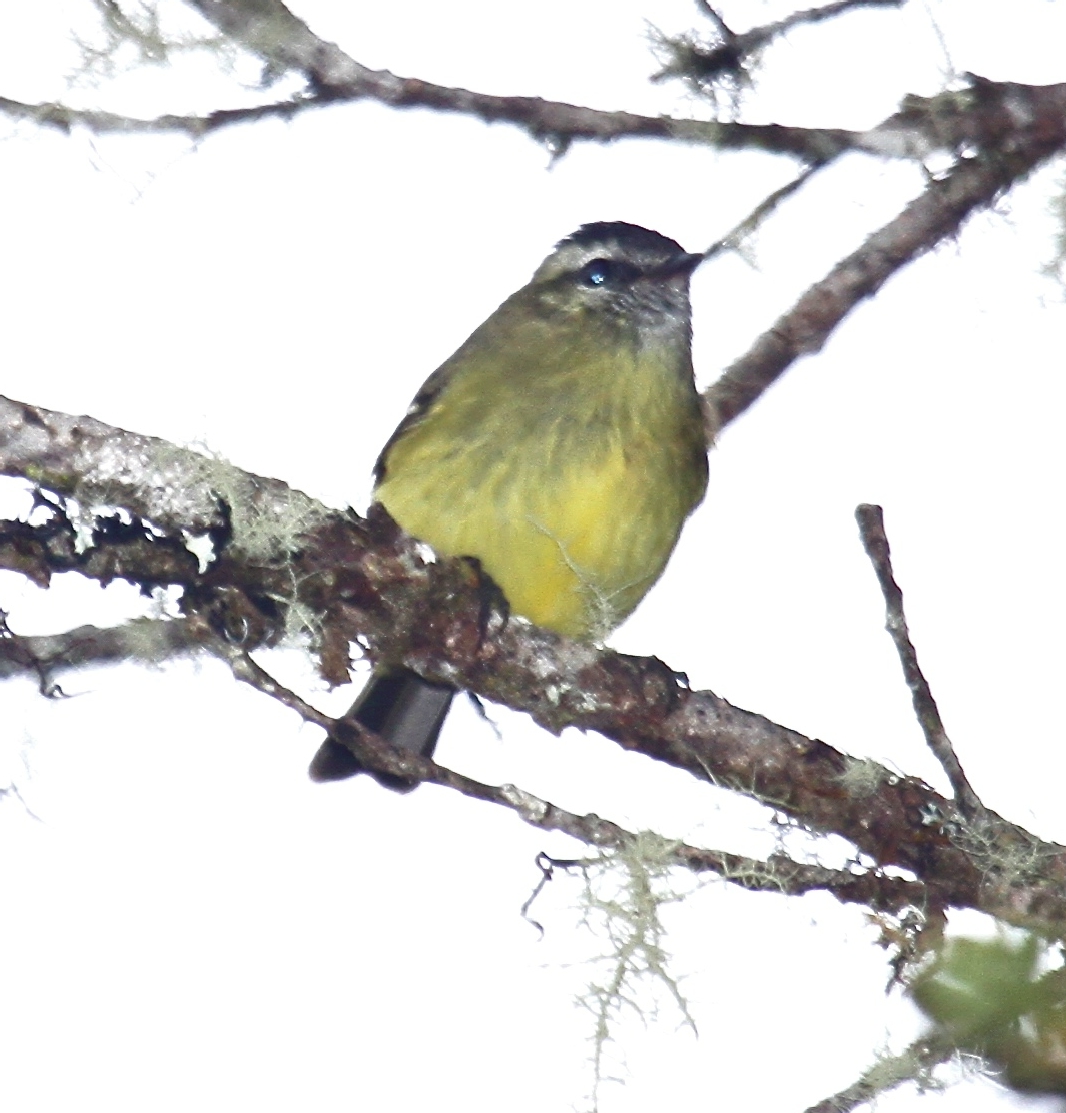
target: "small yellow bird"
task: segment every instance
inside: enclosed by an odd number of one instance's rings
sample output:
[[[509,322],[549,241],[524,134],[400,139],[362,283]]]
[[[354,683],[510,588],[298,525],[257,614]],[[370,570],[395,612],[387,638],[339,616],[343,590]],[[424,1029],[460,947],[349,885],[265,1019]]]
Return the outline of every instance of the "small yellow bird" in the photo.
[[[512,612],[562,635],[598,641],[630,614],[663,571],[685,520],[705,494],[708,440],[691,364],[690,275],[704,256],[687,253],[673,240],[634,224],[603,222],[586,225],[559,243],[526,285],[509,297],[425,383],[377,460],[375,497],[404,530],[445,556],[475,556],[504,594]],[[401,749],[431,757],[454,690],[383,662],[347,715]],[[341,779],[365,770],[343,744],[328,737],[313,760],[309,774],[316,781]],[[379,782],[402,792],[415,786],[406,779],[374,773]]]

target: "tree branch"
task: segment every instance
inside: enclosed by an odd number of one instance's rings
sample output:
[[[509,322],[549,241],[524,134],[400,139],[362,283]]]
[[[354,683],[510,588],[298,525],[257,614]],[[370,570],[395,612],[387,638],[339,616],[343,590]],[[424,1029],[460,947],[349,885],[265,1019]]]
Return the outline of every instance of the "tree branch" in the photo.
[[[96,109],[80,109],[56,102],[28,103],[0,96],[0,112],[12,119],[19,120],[69,133],[77,127],[83,127],[96,134],[184,134],[195,140],[230,126],[271,118],[290,119],[302,111],[321,106],[320,98],[308,95],[298,95],[281,101],[241,108],[219,109],[205,115],[164,114],[153,118],[142,118]]]
[[[862,8],[901,8],[907,0],[838,0],[820,7],[795,11],[779,21],[753,28],[748,31],[735,35],[735,41],[745,53],[760,49],[797,26],[806,24],[810,25],[836,18],[845,13]],[[725,27],[716,13],[713,18],[720,29]],[[705,1],[699,4],[704,11],[709,11],[709,6]]]
[[[534,97],[492,95],[443,86],[359,67],[366,74],[345,88],[305,93],[262,105],[218,110],[202,115],[167,114],[147,119],[102,110],[74,108],[57,102],[27,103],[0,96],[0,111],[11,118],[68,132],[82,126],[97,134],[184,134],[195,140],[225,128],[269,118],[291,119],[299,113],[340,103],[372,99],[394,108],[426,108],[476,117],[486,123],[510,123],[527,132],[537,142],[549,142],[559,154],[574,141],[610,142],[628,137],[670,140],[728,150],[757,150],[794,156],[811,163],[823,163],[846,151],[863,147],[863,134],[842,129],[816,129],[773,124],[761,125],[658,116],[651,117],[623,111],[607,111]]]
[[[686,685],[661,662],[602,651],[508,619],[492,608],[468,561],[424,562],[420,549],[381,513],[364,520],[332,513],[284,484],[94,421],[0,399],[0,472],[22,476],[58,496],[36,519],[0,526],[0,563],[45,584],[55,571],[74,570],[104,582],[119,575],[145,588],[179,584],[186,616],[202,620],[202,629],[248,662],[247,650],[275,641],[292,615],[309,615],[324,677],[335,684],[347,679],[348,644],[358,639],[370,653],[532,714],[542,726],[557,732],[570,725],[601,732],[621,745],[763,801],[816,832],[837,832],[878,865],[909,869],[925,887],[929,907],[972,906],[1015,923],[1066,924],[1066,853],[989,813],[968,813],[914,778],[901,777]],[[739,414],[799,355],[818,349],[845,314],[904,264],[958,229],[965,217],[1066,144],[1066,85],[1035,88],[976,81],[970,90],[925,105],[937,142],[975,142],[981,154],[964,158],[811,290],[707,393],[722,425]],[[352,97],[376,95],[388,103],[433,105],[434,87],[364,70],[331,45],[320,41],[274,0],[196,0],[224,30],[313,76],[317,93],[338,96],[347,80]],[[430,765],[416,767],[414,758],[373,753],[373,739],[355,739],[376,760],[408,762],[401,771],[464,790]],[[452,89],[448,108],[496,119],[480,96]],[[211,559],[194,556],[186,542],[191,533],[211,541]],[[552,108],[536,98],[489,98],[500,105]]]
[[[928,1082],[933,1069],[952,1058],[958,1050],[949,1041],[934,1037],[924,1037],[915,1041],[901,1054],[880,1059],[853,1084],[808,1108],[804,1113],[848,1113],[905,1083],[913,1082],[921,1086],[923,1082]]]
[[[1034,168],[1066,146],[1066,85],[1032,87],[1010,84],[994,85],[977,79],[971,95],[976,105],[960,109],[954,117],[945,108],[939,115],[941,140],[960,141],[966,133],[985,148],[979,156],[960,158],[943,178],[931,180],[921,195],[804,293],[794,306],[758,338],[746,354],[733,363],[704,394],[721,427],[742,413],[799,358],[819,351],[833,331],[857,304],[876,293],[893,274],[955,233],[972,213],[991,204],[1000,193],[1032,172]]]
[[[512,620],[497,610],[467,560],[424,561],[422,548],[378,508],[366,518],[324,512],[302,537],[283,524],[283,539],[263,540],[254,559],[237,546],[237,531],[216,530],[216,554],[205,569],[187,549],[177,507],[207,507],[211,485],[199,497],[171,484],[171,475],[141,460],[124,486],[139,507],[155,507],[170,527],[135,520],[118,528],[94,517],[82,528],[83,548],[61,498],[30,520],[0,525],[0,563],[45,584],[54,571],[74,570],[105,583],[117,576],[147,587],[176,583],[184,588],[180,606],[221,644],[241,654],[277,639],[292,613],[303,613],[316,634],[321,671],[333,683],[347,681],[348,645],[358,640],[374,659],[383,658],[528,713],[556,734],[568,725],[600,732],[621,745],[762,801],[816,832],[837,832],[879,865],[908,869],[923,883],[931,910],[955,905],[978,908],[1015,923],[1066,924],[1066,852],[987,812],[974,823],[922,782],[849,757],[827,745],[732,705],[709,691],[693,692],[664,663],[600,650]],[[67,493],[81,489],[73,462],[92,470],[108,444],[138,443],[122,431],[5,401],[0,407],[0,471],[28,465],[24,440],[35,430],[47,471]],[[399,771],[463,790],[464,779],[371,747],[371,756],[386,771]],[[227,467],[234,488],[271,501],[272,484]],[[484,788],[490,797],[506,804],[500,789]],[[71,427],[85,430],[83,438],[68,435]],[[232,520],[248,516],[234,505]]]
[[[285,548],[301,532],[326,516],[325,507],[279,480],[257,477],[218,459],[178,447],[162,439],[132,433],[85,416],[75,416],[0,397],[0,474],[22,476],[46,489],[75,499],[83,508],[120,507],[172,534],[208,535],[235,541],[238,548],[253,558],[265,558]]]
[[[859,8],[900,8],[907,0],[838,0],[823,7],[797,11],[778,21],[754,27],[742,33],[734,32],[708,0],[697,0],[697,8],[713,24],[717,41],[706,43],[694,33],[673,37],[662,36],[659,43],[669,54],[668,63],[651,79],[681,78],[698,90],[714,97],[716,85],[732,83],[736,87],[749,83],[747,64],[767,46],[797,26],[822,22]]]
[[[971,820],[983,813],[983,805],[967,779],[944,727],[935,699],[919,665],[916,650],[910,638],[903,606],[903,594],[894,577],[889,543],[884,528],[883,511],[880,506],[862,504],[855,511],[864,548],[874,568],[886,605],[886,628],[895,645],[912,698],[914,709],[928,746],[946,773],[961,811]]]
[[[588,845],[606,849],[618,849],[636,840],[638,835],[594,814],[577,815],[511,784],[492,787],[409,752],[393,749],[357,724],[343,720],[342,727],[275,680],[240,647],[226,642],[205,626],[198,632],[201,646],[228,663],[237,679],[296,711],[306,721],[317,724],[350,744],[359,760],[378,771],[452,788],[466,796],[510,809],[525,822],[540,829],[562,832]],[[676,865],[697,873],[712,872],[743,889],[791,895],[827,890],[844,903],[857,903],[880,911],[897,912],[927,903],[923,885],[871,869],[852,872],[798,862],[778,852],[765,861],[677,842],[669,856]]]
[[[791,180],[768,195],[737,225],[703,252],[704,259],[708,260],[728,250],[739,250],[744,241],[758,229],[780,204],[795,193],[813,177],[826,164],[813,164],[806,167]]]
[[[45,694],[56,694],[53,677],[62,671],[92,665],[120,662],[156,663],[203,649],[192,619],[138,619],[117,627],[103,628],[88,625],[55,635],[19,635],[9,630],[5,617],[0,616],[0,680],[31,673],[37,677]]]
[[[656,138],[730,149],[761,150],[795,156],[812,165],[822,165],[844,151],[864,147],[864,134],[843,129],[757,125],[607,111],[534,97],[491,95],[373,70],[352,59],[335,44],[323,40],[277,0],[187,0],[203,17],[234,41],[264,60],[273,72],[298,71],[307,81],[309,90],[279,101],[245,108],[222,109],[203,115],[166,114],[149,120],[106,111],[77,109],[55,102],[31,104],[0,96],[0,111],[12,118],[69,131],[79,125],[99,134],[178,133],[197,139],[220,129],[265,118],[289,119],[299,113],[327,105],[371,99],[395,108],[423,108],[471,116],[488,123],[510,123],[561,152],[573,141],[609,142],[622,138]]]

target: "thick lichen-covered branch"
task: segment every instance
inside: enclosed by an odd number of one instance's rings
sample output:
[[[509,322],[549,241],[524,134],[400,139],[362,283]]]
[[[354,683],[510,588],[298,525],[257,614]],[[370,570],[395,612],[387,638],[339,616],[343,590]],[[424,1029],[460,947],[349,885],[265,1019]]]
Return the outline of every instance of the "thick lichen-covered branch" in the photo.
[[[571,726],[600,732],[625,747],[678,767],[703,780],[752,796],[813,831],[843,835],[878,868],[899,867],[914,874],[929,909],[958,905],[979,908],[1016,923],[1066,923],[1066,855],[1061,847],[1043,843],[991,813],[982,814],[979,829],[950,802],[919,781],[848,757],[833,747],[731,704],[709,691],[693,691],[663,663],[600,650],[507,618],[473,566],[463,560],[426,561],[423,550],[380,511],[364,519],[317,509],[300,538],[284,522],[272,548],[264,543],[253,556],[241,549],[223,514],[209,560],[192,554],[177,511],[164,511],[168,498],[188,508],[190,498],[147,458],[142,469],[125,472],[121,489],[131,497],[124,520],[108,511],[76,530],[63,497],[79,490],[77,467],[92,470],[95,453],[123,440],[123,431],[9,403],[0,407],[0,471],[24,475],[28,415],[32,415],[39,456],[63,490],[42,502],[30,520],[0,525],[0,566],[18,570],[44,585],[55,572],[75,570],[104,583],[119,576],[146,589],[178,585],[185,614],[202,622],[201,646],[246,658],[249,650],[277,641],[294,606],[313,616],[321,671],[334,684],[348,680],[348,646],[356,640],[370,653],[524,711],[554,733]],[[356,740],[375,767],[443,784],[514,807],[535,823],[577,828],[517,789],[475,788],[447,770],[389,751],[372,738]],[[873,902],[890,892],[866,866],[855,882]],[[786,889],[798,892],[818,880],[779,861]],[[744,862],[689,863],[741,878]],[[247,475],[242,488],[271,498],[272,484]],[[203,527],[212,528],[210,486],[201,497]],[[843,879],[825,876],[825,887],[844,895]],[[157,522],[139,517],[147,507],[164,508]]]

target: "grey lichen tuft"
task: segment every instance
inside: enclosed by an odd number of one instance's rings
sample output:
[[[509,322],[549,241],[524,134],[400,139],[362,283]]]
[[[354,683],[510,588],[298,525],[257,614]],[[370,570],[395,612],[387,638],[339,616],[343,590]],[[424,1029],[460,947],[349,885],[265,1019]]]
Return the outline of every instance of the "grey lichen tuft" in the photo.
[[[627,1010],[645,1019],[657,1012],[653,997],[646,997],[647,1006],[639,1001],[639,989],[663,990],[681,1014],[683,1024],[696,1034],[696,1026],[676,977],[669,970],[669,956],[664,944],[666,932],[661,919],[663,907],[684,900],[689,893],[677,886],[676,843],[652,832],[642,832],[615,848],[601,851],[597,861],[586,867],[583,903],[586,926],[609,941],[609,949],[592,963],[605,971],[605,978],[592,982],[577,1002],[593,1016],[592,1051],[593,1082],[589,1108],[598,1111],[601,1086],[610,1079],[606,1070],[606,1052],[622,1014]]]
[[[862,799],[870,796],[877,792],[882,785],[897,783],[900,777],[873,760],[847,757],[844,770],[837,778],[842,788],[853,798]]]
[[[276,561],[295,551],[306,534],[325,521],[331,513],[329,509],[303,493],[276,484],[260,485],[253,476],[236,467],[220,456],[182,449],[163,444],[157,448],[153,462],[160,474],[173,477],[176,471],[183,482],[196,487],[206,487],[226,512],[232,532],[231,546],[252,562],[269,562]]]

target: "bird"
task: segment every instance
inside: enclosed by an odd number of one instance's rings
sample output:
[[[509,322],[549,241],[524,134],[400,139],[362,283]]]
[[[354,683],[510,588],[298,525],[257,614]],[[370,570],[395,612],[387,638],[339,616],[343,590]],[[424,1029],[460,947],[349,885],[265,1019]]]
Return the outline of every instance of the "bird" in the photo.
[[[694,380],[689,277],[705,256],[686,252],[675,240],[633,223],[607,221],[584,224],[557,244],[526,284],[507,298],[425,382],[376,461],[374,497],[401,528],[443,557],[475,557],[515,613],[562,636],[598,643],[629,615],[662,573],[687,518],[704,497],[708,476],[708,425]],[[388,661],[378,663],[362,693],[345,717],[401,749],[431,759],[455,690]],[[365,771],[391,790],[409,791],[418,781],[365,769],[349,748],[329,734],[308,769],[313,781],[334,781]]]

